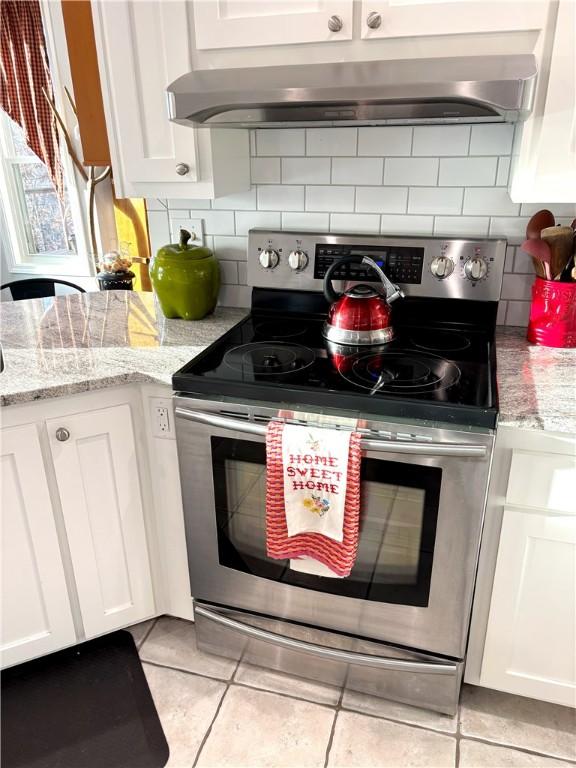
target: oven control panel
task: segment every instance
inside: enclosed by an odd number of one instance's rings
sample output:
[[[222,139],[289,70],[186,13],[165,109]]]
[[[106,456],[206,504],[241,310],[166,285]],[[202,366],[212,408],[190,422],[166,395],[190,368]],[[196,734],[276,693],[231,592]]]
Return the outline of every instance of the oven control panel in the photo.
[[[367,265],[360,263],[361,257],[368,256],[380,267],[391,281],[404,284],[408,283],[415,284],[421,284],[424,259],[424,248],[405,246],[386,247],[366,245],[362,247],[340,244],[334,245],[317,245],[314,262],[314,277],[322,280],[331,264],[345,256],[355,256],[359,258],[359,263],[348,263],[337,268],[333,274],[335,279],[350,280],[365,280],[369,281],[377,279],[373,270]]]
[[[390,280],[399,285],[407,295],[436,298],[458,298],[471,300],[498,301],[500,297],[507,241],[503,239],[468,239],[444,237],[388,236],[380,235],[345,235],[322,233],[254,229],[248,233],[248,284],[255,287],[321,291],[325,274],[330,266],[344,257],[356,256],[358,261],[341,265],[333,274],[336,289],[341,290],[349,282],[379,282],[376,273],[367,265],[362,263],[362,258],[369,257],[382,269]]]

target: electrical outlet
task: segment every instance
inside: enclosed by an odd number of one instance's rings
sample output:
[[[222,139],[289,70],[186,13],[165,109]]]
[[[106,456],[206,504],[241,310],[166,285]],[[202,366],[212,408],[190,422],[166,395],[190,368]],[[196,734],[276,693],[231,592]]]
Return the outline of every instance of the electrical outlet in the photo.
[[[172,401],[168,398],[150,398],[150,408],[152,428],[152,433],[154,437],[174,439],[173,424],[173,410]]]

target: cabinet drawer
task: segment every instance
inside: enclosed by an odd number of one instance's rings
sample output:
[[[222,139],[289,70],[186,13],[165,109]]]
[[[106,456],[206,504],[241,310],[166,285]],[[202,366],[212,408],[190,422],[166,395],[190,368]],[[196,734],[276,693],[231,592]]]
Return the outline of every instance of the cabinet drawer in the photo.
[[[576,456],[556,453],[538,453],[529,451],[513,450],[509,479],[506,496],[506,505],[548,510],[576,514]]]

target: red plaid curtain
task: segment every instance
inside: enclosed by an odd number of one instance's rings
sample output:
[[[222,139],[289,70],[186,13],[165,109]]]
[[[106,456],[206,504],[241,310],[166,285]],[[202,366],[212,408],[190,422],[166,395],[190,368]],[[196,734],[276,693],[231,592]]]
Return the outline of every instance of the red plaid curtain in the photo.
[[[63,179],[56,122],[44,95],[43,88],[49,96],[53,94],[39,0],[0,0],[0,107],[5,110],[12,119],[22,127],[26,141],[33,152],[45,163],[59,196],[63,198]]]

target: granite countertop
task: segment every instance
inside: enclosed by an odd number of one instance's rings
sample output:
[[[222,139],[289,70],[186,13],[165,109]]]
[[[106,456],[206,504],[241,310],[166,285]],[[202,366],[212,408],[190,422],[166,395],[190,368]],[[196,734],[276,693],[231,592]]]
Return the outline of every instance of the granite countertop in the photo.
[[[0,337],[4,358],[4,370],[0,375],[0,404],[9,405],[135,382],[171,385],[171,375],[245,316],[247,310],[218,307],[212,315],[198,322],[165,319],[153,293],[122,291],[103,291],[39,299],[0,303]]]
[[[135,382],[171,384],[171,375],[246,315],[246,310],[218,307],[214,314],[200,321],[192,322],[164,318],[153,294],[117,291],[67,295],[55,298],[0,303],[0,339],[4,355],[4,370],[0,375],[0,404],[9,405]],[[576,433],[576,350],[554,349],[528,345],[523,328],[499,328],[497,334],[497,355],[500,408],[500,425]]]

